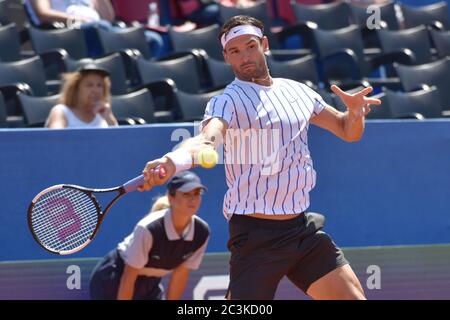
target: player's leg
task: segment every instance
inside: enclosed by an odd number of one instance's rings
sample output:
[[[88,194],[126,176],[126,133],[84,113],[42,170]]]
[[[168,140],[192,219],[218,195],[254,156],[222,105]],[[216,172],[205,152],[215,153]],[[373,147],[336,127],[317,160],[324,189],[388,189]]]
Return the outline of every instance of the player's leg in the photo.
[[[273,300],[279,283],[285,272],[279,272],[280,264],[284,261],[276,261],[268,259],[262,259],[260,260],[253,260],[253,262],[235,260],[230,263],[230,282],[228,291],[226,297],[229,300]]]
[[[328,300],[364,300],[365,296],[361,285],[358,279],[349,264],[337,268],[311,284],[306,293],[314,299],[321,300],[327,299]]]
[[[341,250],[325,232],[320,230],[305,238],[300,244],[298,250],[298,261],[289,271],[287,275],[290,280],[298,287],[314,299],[365,299],[363,290],[356,276],[344,256]]]

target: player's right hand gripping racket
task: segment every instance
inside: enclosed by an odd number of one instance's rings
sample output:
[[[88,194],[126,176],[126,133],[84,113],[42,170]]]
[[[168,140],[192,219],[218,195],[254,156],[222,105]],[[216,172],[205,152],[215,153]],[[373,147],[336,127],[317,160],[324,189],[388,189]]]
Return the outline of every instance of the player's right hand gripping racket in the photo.
[[[71,254],[79,251],[88,245],[92,240],[96,234],[106,214],[112,206],[120,197],[129,192],[137,190],[144,182],[144,177],[141,175],[120,186],[106,189],[90,189],[75,185],[56,185],[48,188],[40,192],[32,201],[28,210],[28,221],[29,227],[34,238],[43,248],[52,253],[63,255]],[[112,199],[103,212],[100,205],[94,195],[94,193],[107,193],[110,192],[118,192],[118,194]],[[162,179],[166,174],[165,168],[161,167],[157,169]]]

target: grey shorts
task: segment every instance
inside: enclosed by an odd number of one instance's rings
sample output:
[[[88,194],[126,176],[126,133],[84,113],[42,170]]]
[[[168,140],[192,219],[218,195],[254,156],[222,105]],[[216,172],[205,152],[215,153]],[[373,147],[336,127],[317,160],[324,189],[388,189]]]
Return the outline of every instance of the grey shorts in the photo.
[[[311,284],[335,269],[348,263],[341,250],[326,233],[321,230],[324,223],[324,216],[313,213],[302,214],[297,217],[289,220],[272,220],[262,219],[241,215],[233,215],[229,223],[229,235],[228,248],[231,252],[230,265],[230,278],[229,291],[231,299],[250,300],[269,300],[273,299],[278,285],[283,276],[287,276],[290,281],[305,293]]]

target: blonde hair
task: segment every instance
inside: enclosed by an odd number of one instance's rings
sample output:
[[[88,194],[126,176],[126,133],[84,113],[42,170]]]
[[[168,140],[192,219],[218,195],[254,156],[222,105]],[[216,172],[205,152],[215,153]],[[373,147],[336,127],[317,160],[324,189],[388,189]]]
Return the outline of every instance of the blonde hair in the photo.
[[[78,102],[78,98],[79,86],[81,82],[86,76],[90,74],[95,73],[101,76],[100,74],[94,71],[89,72],[78,72],[66,73],[62,75],[64,83],[59,101],[59,103],[67,106],[72,108],[76,106]],[[106,104],[111,102],[111,95],[110,91],[111,87],[111,82],[108,76],[103,76],[103,100]]]
[[[167,195],[163,195],[165,196],[161,196],[158,198],[156,200],[153,204],[151,209],[150,212],[153,212],[165,209],[170,208],[170,205],[169,200]]]

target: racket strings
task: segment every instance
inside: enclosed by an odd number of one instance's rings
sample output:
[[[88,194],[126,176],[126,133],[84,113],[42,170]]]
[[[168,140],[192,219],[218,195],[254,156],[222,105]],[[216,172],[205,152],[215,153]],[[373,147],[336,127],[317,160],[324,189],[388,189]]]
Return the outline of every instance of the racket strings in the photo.
[[[89,195],[82,191],[75,189],[62,187],[43,194],[35,203],[31,213],[31,220],[34,232],[41,243],[50,250],[58,252],[74,249],[84,244],[90,238],[94,231],[97,224],[98,216],[98,212],[94,202]]]
[[[61,208],[56,208],[51,223],[57,232],[49,232],[47,231],[41,235],[49,240],[48,245],[58,250],[63,249],[58,246],[63,245],[67,247],[65,249],[72,249],[71,243],[76,247],[78,242],[83,243],[90,235],[92,230],[90,230],[89,225],[93,223],[95,228],[96,220],[91,221],[93,217],[87,219],[84,222],[75,217],[67,217],[65,212],[61,211]],[[79,210],[88,210],[84,206],[79,206]],[[75,200],[80,203],[79,197]]]
[[[36,231],[38,238],[48,247],[56,251],[67,250],[72,249],[85,242],[87,238],[89,238],[91,231],[89,225],[93,223],[96,224],[95,219],[93,222],[88,219],[82,224],[79,220],[68,217],[62,217],[59,215],[64,214],[61,210],[61,208],[55,208],[49,225],[48,217],[43,217],[46,219],[40,219],[33,223],[35,229],[42,230],[42,232]],[[48,226],[50,227],[44,230]]]
[[[70,250],[83,244],[90,236],[95,228],[97,220],[95,206],[89,209],[89,205],[92,201],[89,197],[81,192],[70,192],[71,198],[67,198],[67,191],[55,197],[46,197],[45,201],[42,201],[43,214],[37,216],[41,218],[36,220],[36,222],[33,222],[34,228],[41,231],[35,230],[38,237],[44,245],[56,251]],[[78,214],[85,211],[85,214]],[[63,198],[60,197],[62,194]]]

